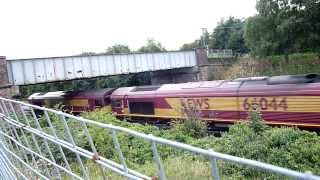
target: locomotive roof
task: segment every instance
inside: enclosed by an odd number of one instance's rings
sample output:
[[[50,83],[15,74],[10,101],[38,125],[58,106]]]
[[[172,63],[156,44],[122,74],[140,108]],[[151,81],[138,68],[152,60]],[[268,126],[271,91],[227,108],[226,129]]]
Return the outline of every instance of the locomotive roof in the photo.
[[[157,93],[172,92],[174,91],[189,90],[200,88],[204,89],[213,88],[219,87],[226,83],[228,83],[224,86],[232,86],[240,84],[240,82],[234,82],[223,80],[219,80],[217,81],[212,81],[192,82],[185,83],[171,84],[167,84],[152,86],[127,87],[119,88],[112,93],[112,95],[118,95],[137,94],[141,94],[145,95]]]
[[[88,97],[92,98],[103,97],[103,96],[111,94],[113,92],[114,88],[106,88],[104,89],[93,90],[79,91],[61,91],[42,93],[35,93],[28,97],[29,100],[36,99],[56,99],[73,98],[81,98]]]
[[[63,99],[63,94],[64,96],[66,92],[64,91],[57,91],[53,92],[39,93],[35,93],[33,94],[28,97],[28,100],[41,99],[45,98],[48,99]]]
[[[257,77],[239,78],[231,80],[204,81],[198,82],[193,82],[173,84],[168,84],[148,86],[129,87],[119,88],[112,94],[115,95],[143,94],[145,95],[159,93],[159,94],[164,93],[187,91],[193,90],[195,89],[199,90],[204,89],[202,90],[213,88],[215,89],[228,90],[228,89],[233,90],[239,87],[243,82],[244,86],[259,85],[265,84],[266,85],[294,84],[307,83],[315,83],[320,82],[320,76],[316,74],[307,74],[305,75],[291,75],[275,76],[269,77],[267,76]],[[249,82],[245,84],[244,82]]]
[[[63,96],[66,98],[78,98],[85,97],[96,98],[103,97],[103,96],[111,94],[113,92],[114,88],[107,88],[103,89],[97,89],[82,91],[75,91],[69,92]]]

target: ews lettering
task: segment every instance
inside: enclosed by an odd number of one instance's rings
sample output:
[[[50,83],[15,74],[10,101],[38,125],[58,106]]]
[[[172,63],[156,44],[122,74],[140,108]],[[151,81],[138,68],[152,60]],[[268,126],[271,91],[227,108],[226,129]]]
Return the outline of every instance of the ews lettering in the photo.
[[[188,98],[184,99],[180,99],[181,105],[183,107],[187,109],[210,109],[209,99],[207,98]]]

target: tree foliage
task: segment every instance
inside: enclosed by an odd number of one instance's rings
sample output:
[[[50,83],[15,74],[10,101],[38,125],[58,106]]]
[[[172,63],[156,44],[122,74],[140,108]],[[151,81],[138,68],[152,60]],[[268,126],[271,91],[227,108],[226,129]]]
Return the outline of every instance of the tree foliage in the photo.
[[[320,52],[320,5],[319,1],[315,0],[258,0],[256,6],[258,14],[248,19],[247,22],[245,32],[245,39],[248,46],[255,55],[266,56],[276,54],[283,54],[287,55],[293,52],[300,52],[311,51]]]
[[[239,53],[243,53],[247,52],[247,48],[245,44],[244,37],[244,29],[245,21],[237,18],[231,17],[230,17],[226,20],[222,19],[218,24],[216,28],[213,31],[210,37],[209,42],[209,46],[210,48],[219,49],[231,49]]]
[[[107,48],[106,53],[107,54],[117,54],[126,53],[130,53],[131,51],[129,47],[130,46],[125,45],[118,44],[111,46]]]
[[[183,44],[180,48],[180,50],[194,50],[192,49],[200,48],[200,40],[195,40],[195,41],[191,43],[187,43]]]
[[[167,50],[162,46],[160,42],[158,42],[153,39],[148,39],[146,45],[145,45],[138,49],[138,52],[142,52],[146,53],[153,52],[162,52]]]

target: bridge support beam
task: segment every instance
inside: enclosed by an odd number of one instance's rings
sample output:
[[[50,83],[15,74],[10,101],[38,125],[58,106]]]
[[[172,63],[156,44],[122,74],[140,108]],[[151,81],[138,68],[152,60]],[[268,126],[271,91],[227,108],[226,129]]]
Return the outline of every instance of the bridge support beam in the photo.
[[[221,63],[216,63],[214,64],[206,64],[195,66],[191,68],[185,68],[168,70],[152,72],[151,77],[151,81],[153,85],[159,84],[174,83],[182,83],[198,81],[205,81],[222,79],[224,78],[222,75],[227,66],[230,66],[229,62],[225,64]]]
[[[182,68],[180,69],[175,69],[167,70],[152,72],[151,75],[151,81],[153,85],[159,84],[174,83],[179,83],[188,82],[197,81],[197,72],[193,72],[195,68]]]
[[[6,57],[4,56],[0,56],[0,96],[3,97],[11,97],[16,95],[19,94],[19,87],[17,86],[12,86],[9,81],[7,69]]]

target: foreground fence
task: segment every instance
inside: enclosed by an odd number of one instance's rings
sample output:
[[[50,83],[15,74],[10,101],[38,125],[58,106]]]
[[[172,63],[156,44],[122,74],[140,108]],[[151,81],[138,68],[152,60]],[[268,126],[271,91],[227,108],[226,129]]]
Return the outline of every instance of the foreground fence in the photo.
[[[149,143],[158,174],[156,178],[163,180],[168,178],[165,173],[165,168],[162,163],[161,156],[158,151],[157,145],[164,145],[201,156],[205,157],[210,162],[212,177],[214,179],[219,179],[219,168],[217,161],[225,161],[231,163],[243,165],[269,172],[278,174],[294,178],[315,180],[320,178],[308,172],[302,173],[295,171],[252,160],[246,159],[199,148],[185,144],[160,138],[109,124],[105,124],[75,116],[58,111],[3,98],[0,97],[0,179],[80,179],[90,179],[90,171],[85,166],[85,160],[92,160],[99,168],[102,177],[106,180],[106,169],[118,174],[127,179],[155,179],[128,167],[118,139],[118,133],[124,133],[135,138],[139,138]],[[98,154],[97,149],[89,131],[88,126],[95,126],[111,132],[114,147],[118,155],[118,162],[103,157]],[[70,123],[81,127],[90,147],[88,148],[83,148],[78,145],[70,128]],[[64,133],[62,134],[57,131],[57,126],[52,122],[58,120],[63,124]],[[73,156],[76,160],[78,168],[74,169],[67,158]],[[61,160],[57,160],[57,152]]]

